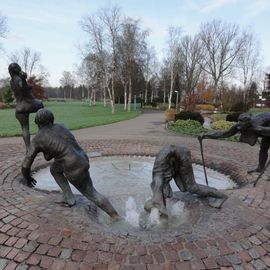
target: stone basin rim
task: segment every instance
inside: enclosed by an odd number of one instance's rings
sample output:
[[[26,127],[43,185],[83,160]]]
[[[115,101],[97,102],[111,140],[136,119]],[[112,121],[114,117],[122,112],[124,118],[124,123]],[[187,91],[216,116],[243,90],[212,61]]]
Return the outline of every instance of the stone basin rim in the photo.
[[[105,233],[109,233],[113,235],[122,237],[133,238],[139,240],[144,240],[148,242],[154,242],[156,241],[151,239],[152,235],[160,233],[164,235],[164,239],[168,239],[172,236],[179,236],[183,234],[189,233],[189,228],[184,228],[188,225],[185,223],[181,224],[179,228],[157,229],[159,230],[153,231],[149,230],[143,231],[137,228],[129,228],[125,230],[120,230],[113,228],[108,227],[108,224],[102,225],[102,222],[94,220],[96,221],[93,221],[94,227],[103,225],[101,230]],[[100,160],[104,159],[105,160],[111,158],[127,158],[125,157],[132,158],[144,158],[145,160],[150,159],[148,160],[155,158],[155,155],[149,155],[131,154],[125,155],[117,154],[113,155],[109,154],[107,155],[102,154],[90,157],[90,172],[91,170],[91,160],[99,159]],[[196,210],[191,217],[191,223],[198,227],[199,217]],[[33,172],[36,172],[42,169],[49,167],[52,162],[45,162],[39,166],[35,166]],[[36,189],[36,192],[40,192],[48,194],[52,193],[53,194],[58,194],[62,191],[50,191],[42,189]],[[194,157],[192,160],[193,164],[197,164],[201,165],[200,162],[194,162]],[[238,189],[237,185],[233,190]],[[82,195],[75,195],[79,198]],[[210,211],[215,211],[210,208],[209,212]],[[213,168],[206,166],[211,169]],[[150,233],[150,236],[147,235]]]
[[[222,166],[221,168],[218,163],[210,162],[206,161],[206,168],[208,168],[215,171],[223,174],[230,177],[232,181],[237,185],[230,190],[236,190],[241,188],[247,185],[249,183],[248,182],[245,177],[241,176],[242,171],[240,171],[240,176],[239,174],[235,169],[235,167],[230,170],[226,169]],[[154,158],[157,156],[153,154],[145,155],[141,155],[136,153],[132,154],[103,154],[99,152],[95,152],[95,155],[91,156],[91,153],[86,153],[89,158],[90,169],[91,171],[91,160],[95,159],[104,158],[108,158],[112,157],[119,158],[126,158],[124,157],[132,158],[136,158],[140,157],[145,158]],[[36,166],[32,169],[32,174],[36,173],[40,170],[47,168],[54,162],[50,161]],[[203,166],[202,162],[197,158],[192,158],[192,164],[199,165]],[[55,193],[59,193],[59,191],[50,191],[42,189],[37,189],[35,190],[48,193],[52,192]],[[226,163],[222,161],[222,164],[226,164],[227,168],[231,166],[231,163],[227,162]],[[20,179],[20,182],[22,182],[22,179]]]

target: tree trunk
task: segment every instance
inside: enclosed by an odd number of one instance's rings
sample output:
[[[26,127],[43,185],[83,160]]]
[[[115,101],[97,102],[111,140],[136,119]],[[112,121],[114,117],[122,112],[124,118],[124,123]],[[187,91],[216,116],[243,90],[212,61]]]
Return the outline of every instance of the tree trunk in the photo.
[[[114,81],[115,76],[114,75],[114,70],[112,73],[112,83],[111,96],[111,100],[112,112],[114,115],[115,111],[115,94],[114,83],[115,79]]]
[[[172,68],[171,73],[171,77],[170,90],[168,104],[169,102],[168,108],[171,109],[171,103],[173,88],[173,81],[174,73]]]
[[[109,97],[111,105],[112,114],[116,113],[115,112],[115,108],[114,99],[112,98],[112,94],[109,87],[107,87]]]
[[[103,89],[103,104],[105,108],[106,106],[106,86],[104,86]]]
[[[93,100],[94,91],[92,88],[91,94],[89,97],[90,92],[89,94],[90,90],[89,88],[88,90],[88,98],[90,106],[92,106]]]
[[[166,100],[166,82],[164,78],[163,89],[163,103],[165,106]]]
[[[113,115],[115,112],[115,108],[114,93],[113,86],[114,88],[114,83],[113,74],[112,77],[112,89],[110,89],[109,84],[108,76],[106,74],[106,86],[108,93],[110,101],[112,113]]]
[[[132,92],[132,86],[131,75],[129,75],[129,86],[128,101],[128,112],[132,111],[131,110],[131,106]]]
[[[88,87],[87,90],[87,100],[90,100],[90,87]]]
[[[84,99],[84,88],[82,86],[81,91],[81,101],[85,100]]]
[[[127,111],[127,85],[125,82],[124,87],[124,110]]]
[[[148,87],[148,82],[146,82],[145,89],[144,103],[147,104],[147,98],[148,92],[148,88],[147,85]]]
[[[111,106],[112,114],[116,113],[115,112],[115,105],[113,100],[111,99],[110,98]]]

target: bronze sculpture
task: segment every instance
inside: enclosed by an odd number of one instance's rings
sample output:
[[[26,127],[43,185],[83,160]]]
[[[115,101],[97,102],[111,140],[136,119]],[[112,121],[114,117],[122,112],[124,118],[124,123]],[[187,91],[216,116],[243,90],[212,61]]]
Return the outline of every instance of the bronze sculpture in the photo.
[[[36,180],[31,177],[31,166],[37,154],[41,151],[44,155],[44,158],[48,161],[54,158],[54,161],[50,168],[51,173],[63,192],[63,203],[71,207],[75,204],[75,199],[68,182],[69,182],[74,186],[88,199],[92,201],[103,210],[114,220],[119,219],[119,215],[107,199],[94,188],[89,172],[89,161],[88,157],[69,130],[62,125],[58,124],[54,124],[54,116],[51,111],[44,109],[40,109],[36,114],[35,121],[39,129],[37,134],[32,140],[22,165],[22,173],[26,181],[28,186],[32,187],[36,185]]]
[[[152,179],[151,188],[153,193],[153,197],[145,203],[144,207],[146,211],[150,212],[152,208],[158,208],[161,215],[167,215],[166,204],[166,198],[172,197],[172,190],[169,183],[173,178],[177,186],[182,192],[188,192],[196,194],[202,197],[213,197],[217,199],[210,204],[210,205],[219,209],[227,198],[227,195],[226,195],[214,188],[198,184],[195,181],[191,160],[191,153],[186,147],[179,145],[167,145],[160,150],[156,157],[152,173]]]
[[[16,63],[11,63],[8,68],[11,79],[10,83],[11,87],[16,99],[16,117],[20,124],[22,129],[22,133],[23,139],[27,150],[30,144],[29,120],[29,114],[38,111],[38,109],[43,108],[43,105],[41,101],[34,98],[32,94],[31,88],[26,81],[27,75],[26,73],[22,71],[20,66]]]
[[[256,144],[258,138],[260,137],[262,138],[260,146],[258,167],[247,172],[249,173],[256,172],[261,172],[264,170],[265,166],[268,156],[268,152],[270,145],[270,115],[269,111],[264,113],[260,113],[254,116],[248,113],[244,113],[239,116],[238,122],[229,129],[224,131],[220,131],[210,132],[206,134],[199,136],[198,139],[201,140],[208,138],[213,139],[224,138],[232,136],[240,132],[240,142],[245,142],[252,146]]]

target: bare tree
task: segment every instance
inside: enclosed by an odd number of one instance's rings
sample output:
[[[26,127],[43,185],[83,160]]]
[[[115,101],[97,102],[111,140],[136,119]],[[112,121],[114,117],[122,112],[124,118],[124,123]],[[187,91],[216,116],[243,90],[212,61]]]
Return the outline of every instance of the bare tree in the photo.
[[[168,42],[168,49],[166,61],[169,67],[170,75],[170,88],[168,102],[168,107],[170,110],[171,106],[172,95],[173,93],[174,81],[177,71],[177,62],[179,58],[180,39],[182,31],[180,27],[170,27],[168,30],[168,37],[169,35]]]
[[[202,46],[199,38],[197,35],[193,37],[189,36],[185,36],[181,39],[180,56],[182,68],[183,76],[182,75],[183,80],[182,83],[186,94],[190,96],[190,93],[194,93],[194,90],[199,80],[201,72],[202,72]],[[181,94],[182,90],[180,93]]]
[[[126,56],[123,52],[124,52],[124,48],[123,44],[124,43],[119,41],[118,44],[119,55],[118,60],[119,66],[116,71],[117,73],[117,75],[120,81],[123,86],[124,90],[124,110],[127,111],[127,103],[128,85],[128,74],[126,66],[127,61]]]
[[[66,91],[67,90],[69,90],[69,96],[70,100],[72,97],[72,89],[74,88],[75,82],[74,78],[71,72],[67,71],[63,71],[62,76],[60,80],[60,83],[64,90],[64,94],[63,98],[65,99],[67,98]]]
[[[164,106],[166,102],[167,92],[167,84],[169,80],[170,76],[170,73],[168,69],[168,65],[165,61],[164,59],[162,67],[160,71],[160,80],[163,96],[163,104]]]
[[[106,106],[106,87],[109,83],[108,68],[106,57],[107,52],[105,51],[104,44],[104,29],[99,19],[98,14],[94,14],[89,16],[84,17],[81,21],[81,26],[83,31],[84,31],[88,34],[89,40],[86,46],[86,51],[84,57],[84,61],[88,61],[88,62],[96,67],[96,74],[95,72],[96,79],[99,83],[99,86],[103,93],[103,98],[104,106]]]
[[[132,84],[132,80],[135,73],[134,73],[138,66],[141,67],[145,58],[144,56],[146,52],[146,48],[147,48],[145,40],[149,33],[148,30],[141,30],[139,25],[139,21],[131,18],[126,18],[122,25],[122,33],[118,43],[119,49],[121,53],[122,62],[123,68],[123,72],[127,80],[128,92],[128,98],[127,111],[131,111],[131,103],[133,87]]]
[[[96,74],[100,83],[100,87],[103,89],[104,107],[106,104],[106,93],[107,91],[110,101],[111,105],[112,113],[115,113],[115,77],[116,71],[117,53],[116,48],[117,50],[117,38],[120,27],[120,10],[118,7],[114,7],[111,9],[102,9],[95,13],[89,16],[83,18],[81,22],[82,29],[89,35],[89,42],[87,48],[86,58],[90,61],[91,60],[96,60],[92,63],[98,66],[99,71]],[[87,57],[89,54],[97,56],[95,59]]]
[[[100,85],[99,80],[99,67],[96,65],[94,60],[92,61],[88,61],[90,56],[90,54],[87,58],[86,57],[82,63],[83,67],[84,65],[83,71],[84,69],[84,75],[83,73],[85,83],[87,87],[87,98],[89,102],[90,105],[95,105],[96,103],[96,95],[99,90]]]
[[[244,41],[242,49],[238,56],[238,67],[240,71],[240,80],[243,84],[244,92],[244,101],[247,102],[248,94],[250,85],[251,86],[252,82],[256,80],[256,76],[258,71],[259,66],[261,62],[261,58],[259,48],[259,43],[258,41],[252,33],[248,30],[247,30],[243,32],[244,37]]]
[[[48,84],[47,77],[48,79],[49,74],[45,68],[41,63],[41,53],[39,52],[33,51],[29,48],[25,47],[20,51],[15,52],[10,55],[9,58],[11,62],[15,62],[18,63],[27,74],[29,79],[34,76],[39,79],[42,83],[43,85]]]
[[[261,62],[259,47],[259,43],[256,39],[254,35],[248,30],[245,30],[243,33],[245,40],[244,44],[243,45],[243,49],[239,55],[238,58],[238,68],[240,72],[239,74],[240,80],[243,84],[243,100],[246,106],[248,106],[250,102],[249,103],[250,95],[250,91],[252,83],[256,81],[256,80],[259,75],[259,66]]]
[[[216,92],[220,81],[229,75],[235,65],[236,60],[238,56],[242,49],[244,42],[244,38],[239,29],[239,26],[235,24],[231,24],[223,22],[220,20],[215,20],[202,24],[201,26],[199,35],[204,46],[204,63],[202,67],[212,78],[214,86]]]
[[[78,82],[82,85],[82,90],[81,99],[82,101],[87,100],[91,104],[90,100],[90,96],[92,87],[92,78],[91,71],[92,73],[91,64],[88,68],[87,64],[89,64],[85,61],[82,61],[78,67],[76,73],[78,78]],[[84,92],[86,91],[87,93]]]
[[[154,101],[154,97],[155,99],[158,95],[157,92],[160,79],[159,78],[158,74],[157,73],[153,74],[153,75],[150,80],[151,87],[151,91],[150,100],[152,104]]]
[[[111,9],[103,9],[101,12],[100,16],[101,20],[104,24],[106,26],[108,46],[108,50],[110,55],[110,62],[111,64],[109,68],[111,83],[111,87],[107,86],[109,96],[111,104],[112,112],[113,113],[115,113],[115,77],[116,73],[117,55],[117,39],[119,34],[120,28],[120,9],[116,6]]]
[[[4,17],[0,12],[0,38],[5,38],[6,36],[7,30],[8,32],[7,25],[7,21],[6,17]],[[0,44],[0,50],[2,49],[1,42]]]
[[[151,47],[146,51],[145,56],[143,68],[145,83],[144,102],[145,103],[149,102],[148,101],[148,86],[150,82],[151,79],[154,80],[156,79],[158,71],[158,63],[154,47]],[[153,99],[153,91],[151,94],[151,103]]]

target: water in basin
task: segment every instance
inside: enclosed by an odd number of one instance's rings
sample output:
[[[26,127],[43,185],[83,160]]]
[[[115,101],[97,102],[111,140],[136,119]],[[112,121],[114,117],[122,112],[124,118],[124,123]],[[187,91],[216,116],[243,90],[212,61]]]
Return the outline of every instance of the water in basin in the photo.
[[[152,196],[152,192],[150,186],[154,161],[154,157],[126,156],[112,156],[110,157],[100,157],[90,158],[90,174],[94,185],[97,190],[108,198],[127,223],[134,227],[142,227],[146,228],[158,226],[168,226],[168,220],[162,222],[156,208],[150,214],[146,214],[143,209],[145,201]],[[173,226],[178,226],[186,221],[189,215],[189,211],[183,200],[175,198],[168,201],[169,220],[173,221]],[[49,168],[44,168],[35,173],[33,176],[37,181],[36,188],[40,190],[56,191],[61,190],[56,183],[50,172]],[[230,189],[236,186],[229,176],[223,174],[207,168],[207,173],[209,185],[218,189]],[[205,181],[203,167],[199,165],[193,164],[195,178],[197,183],[205,185]],[[172,179],[171,184],[172,190],[179,193],[179,190]],[[78,190],[72,186],[73,194],[80,194]]]

